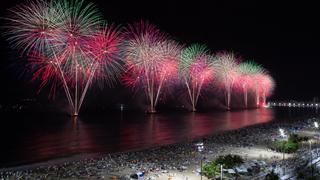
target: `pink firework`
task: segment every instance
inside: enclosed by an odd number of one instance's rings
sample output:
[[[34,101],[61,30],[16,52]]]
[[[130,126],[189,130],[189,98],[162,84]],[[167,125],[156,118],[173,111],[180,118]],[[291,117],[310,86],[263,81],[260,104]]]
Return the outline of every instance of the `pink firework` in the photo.
[[[83,49],[88,59],[87,60],[83,73],[85,78],[87,78],[86,83],[82,85],[83,90],[81,97],[80,96],[79,110],[81,106],[84,98],[89,86],[93,82],[91,81],[96,81],[101,84],[106,82],[107,85],[112,86],[115,81],[119,78],[122,71],[123,62],[120,56],[122,52],[122,47],[121,49],[123,38],[121,32],[117,27],[105,25],[86,41],[86,48]]]
[[[181,49],[180,45],[177,43],[168,39],[167,35],[158,30],[154,25],[141,21],[140,23],[136,23],[128,26],[126,34],[127,40],[126,52],[127,70],[123,79],[126,85],[134,89],[143,90],[145,93],[150,103],[150,107],[148,111],[152,113],[156,112],[155,108],[157,104],[162,91],[171,85],[172,79],[177,78],[177,64]]]
[[[262,75],[261,75],[259,79],[259,84],[260,84],[258,92],[260,98],[261,96],[262,98],[262,105],[265,106],[266,104],[266,98],[270,96],[271,95],[273,90],[275,86],[275,83],[273,79],[270,75],[266,74]]]
[[[247,75],[243,74],[239,74],[239,75],[235,81],[235,87],[238,92],[243,94],[243,99],[245,108],[249,107],[248,106],[248,93],[249,89],[252,85],[253,81],[251,77]]]
[[[247,108],[248,106],[248,91],[251,89],[253,89],[255,84],[254,77],[257,75],[264,73],[265,70],[259,65],[252,61],[247,61],[240,64],[239,63],[238,70],[239,75],[237,77],[235,84],[238,90],[242,93],[243,93],[245,107]]]
[[[70,1],[59,0],[51,2],[37,1],[25,5],[21,5],[11,10],[12,14],[7,20],[9,21],[7,35],[14,46],[20,49],[29,56],[29,65],[34,72],[35,78],[41,81],[40,89],[50,83],[51,85],[51,92],[55,93],[55,88],[62,85],[72,110],[73,115],[77,115],[80,109],[88,88],[94,79],[112,82],[119,76],[122,63],[119,62],[120,44],[121,38],[117,28],[110,27],[108,26],[101,28],[102,20],[99,13],[96,9],[93,4],[85,4],[84,1],[72,0]]]
[[[182,55],[180,61],[180,70],[183,81],[187,88],[190,100],[192,107],[192,111],[196,111],[196,105],[198,101],[202,89],[212,82],[214,74],[214,70],[213,65],[214,62],[212,56],[208,52],[206,46],[197,44],[193,44],[182,51]]]
[[[224,90],[225,98],[225,103],[228,110],[230,109],[230,105],[232,89],[234,86],[236,80],[239,75],[238,66],[238,61],[233,53],[221,52],[223,53],[218,53],[216,56],[217,65],[216,66],[217,71],[216,75],[217,79],[217,84]]]
[[[51,84],[51,86],[49,96],[53,98],[55,95],[56,88],[61,86],[61,82],[59,76],[59,71],[56,64],[54,59],[50,59],[49,57],[42,55],[37,52],[33,53],[35,54],[31,53],[29,55],[28,62],[28,67],[33,70],[33,76],[32,81],[38,80],[41,82],[40,85],[38,92],[39,93],[43,88],[49,84]]]
[[[27,54],[31,52],[35,55],[35,52],[43,52],[48,50],[48,42],[49,42],[56,37],[55,33],[58,28],[56,19],[58,13],[57,8],[51,8],[54,6],[53,3],[38,0],[36,1],[28,2],[28,4],[21,4],[10,9],[9,8],[10,13],[5,19],[9,22],[4,26],[8,29],[5,33],[13,47],[19,49],[23,54]]]

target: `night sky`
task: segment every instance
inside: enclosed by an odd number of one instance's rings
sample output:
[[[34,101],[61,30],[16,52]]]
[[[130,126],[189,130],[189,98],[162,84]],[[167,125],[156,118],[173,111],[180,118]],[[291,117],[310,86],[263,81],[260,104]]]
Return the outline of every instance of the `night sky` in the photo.
[[[159,28],[168,33],[176,40],[182,43],[204,43],[213,51],[225,50],[234,52],[246,59],[253,59],[267,69],[274,78],[277,84],[272,100],[310,100],[314,97],[320,96],[320,62],[319,30],[320,14],[316,4],[301,4],[292,2],[288,4],[270,3],[262,3],[258,1],[251,2],[235,1],[217,1],[203,2],[198,0],[189,2],[155,1],[144,2],[140,1],[98,0],[91,0],[96,4],[108,22],[123,25],[143,19],[156,24]],[[36,85],[32,84],[28,75],[20,75],[23,71],[23,67],[17,61],[22,60],[17,51],[11,50],[3,35],[0,39],[1,52],[0,71],[0,102],[22,97],[36,96]],[[0,17],[5,16],[7,8],[26,1],[10,0],[6,5],[4,0],[0,2]],[[110,96],[107,92],[111,90],[100,91],[99,96]],[[46,97],[47,93],[40,93],[39,97]]]

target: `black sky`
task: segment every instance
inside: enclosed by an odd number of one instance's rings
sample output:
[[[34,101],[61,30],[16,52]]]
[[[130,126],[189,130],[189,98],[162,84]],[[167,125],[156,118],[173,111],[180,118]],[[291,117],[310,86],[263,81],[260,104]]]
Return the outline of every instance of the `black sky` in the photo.
[[[123,25],[143,19],[148,20],[167,32],[175,39],[183,43],[204,43],[213,51],[226,50],[236,52],[245,59],[252,59],[264,66],[274,78],[277,84],[273,99],[278,100],[294,99],[299,100],[310,100],[316,96],[320,96],[320,81],[319,77],[320,65],[319,27],[320,21],[320,14],[316,4],[310,4],[306,2],[297,3],[290,1],[290,3],[281,3],[268,1],[264,2],[260,1],[210,1],[206,2],[198,0],[192,1],[150,1],[146,2],[140,1],[92,0],[96,4],[108,22]],[[35,94],[34,85],[25,82],[29,79],[16,76],[22,72],[14,65],[14,61],[21,59],[16,51],[10,49],[4,37],[1,37],[0,76],[1,88],[0,102],[13,98]],[[1,1],[1,18],[5,15],[7,9],[18,3],[27,2],[24,0],[10,0],[10,2]]]

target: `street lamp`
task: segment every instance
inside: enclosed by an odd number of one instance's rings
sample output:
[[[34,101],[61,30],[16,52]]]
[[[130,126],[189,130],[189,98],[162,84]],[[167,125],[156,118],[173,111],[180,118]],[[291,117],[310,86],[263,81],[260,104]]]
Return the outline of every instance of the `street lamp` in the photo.
[[[221,163],[220,168],[221,172],[220,173],[220,180],[224,179],[223,178],[223,165]]]
[[[283,174],[285,174],[285,167],[284,162],[285,156],[284,152],[285,148],[283,147],[285,147],[285,143],[280,143],[282,144],[283,158],[282,162],[283,166]],[[279,129],[280,135],[283,139],[285,136],[285,134],[284,129],[280,128]]]
[[[312,173],[312,177],[313,176],[313,172],[312,161],[313,160],[312,157],[312,152],[311,148],[312,142],[311,140],[307,141],[309,142],[309,146],[310,158],[310,165]]]
[[[204,146],[203,142],[200,142],[196,144],[198,152],[200,152],[200,153],[204,150]],[[200,164],[200,170],[201,180],[202,180],[202,158],[203,158],[201,155]]]

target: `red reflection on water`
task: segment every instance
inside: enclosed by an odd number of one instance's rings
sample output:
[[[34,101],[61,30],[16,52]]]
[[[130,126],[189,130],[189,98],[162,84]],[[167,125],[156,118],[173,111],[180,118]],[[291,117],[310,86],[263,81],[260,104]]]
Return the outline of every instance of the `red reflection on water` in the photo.
[[[101,152],[105,153],[134,150],[188,141],[207,136],[223,131],[240,128],[251,125],[268,122],[274,119],[274,112],[270,109],[261,108],[261,109],[232,112],[198,113],[166,114],[138,115],[126,115],[100,119],[97,121],[77,119],[60,120],[57,124],[55,120],[49,123],[36,123],[32,124],[32,120],[29,120],[31,124],[27,127],[19,127],[24,130],[16,133],[15,140],[9,143],[6,150],[9,155],[2,158],[1,164],[13,162],[28,162],[82,153],[92,153]]]
[[[151,147],[194,140],[194,139],[212,135],[219,132],[228,130],[237,129],[256,124],[265,123],[269,122],[274,119],[274,114],[272,110],[263,108],[264,109],[251,110],[232,112],[208,113],[190,113],[186,115],[173,116],[161,115],[150,115],[148,119],[143,124],[138,124],[124,123],[121,131],[126,132],[125,136],[121,136],[121,148],[127,149],[127,147],[138,149],[146,147]]]

